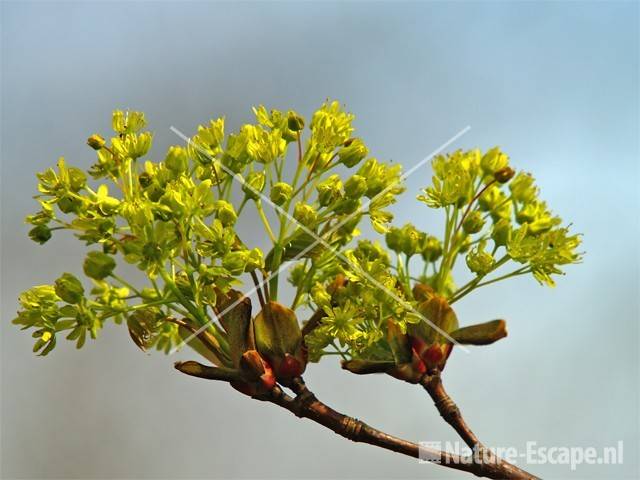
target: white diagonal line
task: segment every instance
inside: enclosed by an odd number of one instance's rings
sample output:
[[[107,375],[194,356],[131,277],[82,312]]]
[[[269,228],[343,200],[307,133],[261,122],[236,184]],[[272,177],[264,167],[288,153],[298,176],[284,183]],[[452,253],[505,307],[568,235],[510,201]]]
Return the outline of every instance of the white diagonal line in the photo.
[[[416,171],[428,161],[470,130],[471,126],[467,126],[461,130],[418,163],[376,195],[366,201],[352,213],[348,215],[335,225],[325,232],[325,236],[328,236],[344,225],[358,214],[362,212],[373,202],[388,192],[403,181],[410,175]],[[313,243],[314,246],[319,242],[317,241]]]
[[[297,260],[295,257],[287,262],[283,263],[279,269],[266,277],[263,281],[259,283],[237,300],[232,303],[223,310],[216,314],[214,311],[214,316],[218,318],[223,316],[244,300],[245,297],[248,297],[258,290],[274,276],[279,275],[282,271],[286,269],[291,262]],[[185,344],[186,344],[205,330],[214,320],[210,320],[169,351],[168,355],[174,354],[176,352]],[[301,255],[305,253],[304,251]]]
[[[291,215],[286,211],[271,201],[271,199],[255,189],[250,185],[245,183],[243,177],[238,173],[236,173],[220,162],[216,164],[233,178],[250,189],[254,194],[258,196],[280,213],[297,225],[304,231],[317,240],[295,257],[291,260],[296,260],[309,250],[319,243],[321,243],[337,257],[352,267],[368,280],[407,309],[422,319],[439,333],[454,344],[458,346],[468,353],[468,349],[461,345],[447,333],[423,315],[409,303],[387,288],[366,272],[359,266],[350,261],[345,255],[338,251],[330,244],[325,240],[307,227],[299,222]],[[207,152],[197,145],[193,144],[189,137],[185,135],[175,127],[171,126],[170,130],[202,153],[208,156],[213,160]],[[443,148],[470,129],[470,127],[466,127],[449,141],[444,144]],[[189,340],[199,333],[204,330],[211,321],[209,321],[190,337],[185,341]],[[224,310],[227,311],[235,305],[233,305]],[[411,172],[415,171],[418,167],[414,167]],[[254,287],[253,291],[256,291],[258,287]],[[428,158],[421,163],[428,161]],[[239,304],[239,299],[235,304]]]

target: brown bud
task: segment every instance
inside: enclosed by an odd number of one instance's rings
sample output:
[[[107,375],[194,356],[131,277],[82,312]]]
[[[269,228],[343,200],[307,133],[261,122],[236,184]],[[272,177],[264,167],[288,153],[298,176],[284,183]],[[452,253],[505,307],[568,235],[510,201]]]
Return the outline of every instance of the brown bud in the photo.
[[[288,128],[294,132],[301,131],[304,127],[305,122],[303,117],[292,111],[288,111],[287,124]]]
[[[494,177],[496,181],[502,184],[507,183],[515,175],[515,171],[511,168],[507,166],[502,168],[494,173]]]
[[[243,375],[248,381],[248,383],[257,383],[256,387],[261,387],[265,390],[269,390],[273,388],[276,382],[271,365],[255,350],[249,350],[242,355],[239,366]]]
[[[92,134],[87,140],[87,144],[92,148],[97,151],[102,149],[105,145],[105,139],[101,136],[97,134]]]
[[[277,378],[291,379],[300,376],[304,371],[304,364],[292,355],[287,353],[282,361],[275,368],[275,373]]]

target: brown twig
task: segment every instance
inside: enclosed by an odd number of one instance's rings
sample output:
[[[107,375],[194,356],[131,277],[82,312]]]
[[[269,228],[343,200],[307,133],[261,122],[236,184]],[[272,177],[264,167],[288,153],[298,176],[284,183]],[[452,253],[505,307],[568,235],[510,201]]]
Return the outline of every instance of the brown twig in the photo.
[[[267,393],[258,395],[255,399],[272,403],[289,411],[300,418],[307,418],[331,430],[342,437],[358,443],[365,443],[408,456],[413,458],[426,460],[450,468],[471,473],[477,476],[495,479],[537,480],[534,476],[494,456],[489,461],[479,462],[474,458],[461,456],[438,450],[425,447],[412,442],[395,437],[372,427],[357,419],[338,412],[322,402],[308,389],[301,377],[292,380],[290,387],[296,395],[295,399],[287,394],[277,385]],[[191,361],[177,363],[175,368],[189,375],[202,378],[227,381],[227,372],[219,372],[218,368],[208,367]]]
[[[431,397],[438,411],[445,421],[452,426],[467,445],[467,446],[473,450],[485,448],[476,436],[466,423],[458,407],[444,389],[439,372],[435,374],[425,376],[421,382],[422,385]]]
[[[453,428],[472,451],[476,461],[478,457],[482,459],[482,464],[489,467],[493,466],[499,477],[492,477],[489,475],[484,475],[492,478],[535,479],[538,478],[513,465],[505,461],[498,458],[491,450],[486,448],[467,424],[463,417],[459,408],[444,389],[439,371],[431,375],[425,375],[422,380],[421,384],[429,394],[442,418]]]
[[[494,179],[488,183],[471,199],[466,208],[458,224],[453,233],[452,238],[455,239],[455,235],[460,229],[474,202],[482,196],[482,194],[490,188],[497,181]]]
[[[472,473],[478,468],[467,459],[442,451],[421,447],[415,443],[395,437],[372,427],[357,419],[337,412],[317,399],[314,394],[309,391],[300,378],[295,380],[292,388],[296,391],[296,397],[292,398],[276,386],[268,397],[259,399],[268,401],[288,410],[299,418],[307,418],[331,430],[335,433],[347,439],[357,443],[365,443],[408,456],[414,458],[420,458],[421,448],[424,458],[428,458],[435,463],[439,463],[451,468]]]

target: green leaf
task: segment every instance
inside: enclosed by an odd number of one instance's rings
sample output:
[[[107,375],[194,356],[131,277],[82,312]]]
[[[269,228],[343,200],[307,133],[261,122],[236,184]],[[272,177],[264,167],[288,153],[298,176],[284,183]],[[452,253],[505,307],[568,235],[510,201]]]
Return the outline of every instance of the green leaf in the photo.
[[[395,362],[383,361],[373,361],[358,359],[352,359],[354,360],[342,361],[342,368],[356,374],[361,374],[384,373],[395,366]]]
[[[452,338],[461,344],[478,345],[487,345],[495,342],[507,336],[506,324],[505,320],[498,319],[484,323],[470,326],[459,329],[451,333]]]
[[[206,366],[194,361],[187,361],[183,362],[176,362],[174,366],[175,368],[185,374],[202,378],[225,381],[233,381],[239,379],[239,373],[235,370],[224,368]]]
[[[84,273],[89,277],[97,280],[101,280],[110,275],[115,268],[116,264],[114,259],[110,256],[100,251],[93,251],[88,253],[83,266]]]
[[[283,358],[286,353],[294,354],[301,345],[302,339],[302,333],[295,313],[290,309],[276,302],[268,302],[254,320],[254,327],[257,350],[263,355],[270,357]]]
[[[447,344],[449,341],[441,332],[432,327],[437,326],[440,330],[448,333],[457,329],[458,325],[457,316],[444,297],[434,294],[418,306],[418,311],[425,317],[416,323],[407,325],[410,335],[423,339],[427,344],[438,343]],[[425,319],[430,321],[426,323]]]
[[[409,362],[411,359],[411,347],[409,339],[406,334],[403,333],[399,325],[392,319],[388,319],[387,324],[387,339],[395,360],[395,364],[403,364]]]
[[[231,290],[226,294],[217,291],[217,301],[216,306],[217,314],[223,327],[227,333],[229,344],[231,360],[234,366],[238,367],[242,354],[247,351],[255,348],[253,334],[251,315],[252,306],[251,301],[248,297],[244,297],[242,293],[235,290]]]

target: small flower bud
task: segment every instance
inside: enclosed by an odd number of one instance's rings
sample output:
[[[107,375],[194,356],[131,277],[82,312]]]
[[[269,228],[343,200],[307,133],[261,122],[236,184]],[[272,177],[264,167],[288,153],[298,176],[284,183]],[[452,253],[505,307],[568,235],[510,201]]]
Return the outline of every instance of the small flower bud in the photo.
[[[354,213],[360,208],[361,204],[361,200],[354,198],[343,198],[334,206],[333,210],[336,214],[341,215],[349,215]]]
[[[54,286],[56,294],[64,301],[70,304],[78,304],[84,295],[84,289],[80,281],[73,275],[69,273],[64,273],[61,277],[56,280]]]
[[[388,248],[393,251],[397,253],[401,253],[401,245],[402,233],[400,229],[396,227],[390,227],[389,231],[385,234],[385,240]]]
[[[78,211],[82,204],[82,200],[76,197],[68,196],[65,195],[58,200],[57,204],[60,210],[64,213],[74,213]]]
[[[256,247],[249,251],[246,258],[246,264],[244,270],[246,272],[250,272],[263,267],[264,265],[263,253],[260,249]]]
[[[242,191],[245,193],[246,197],[252,200],[256,200],[259,198],[259,194],[263,191],[265,184],[265,176],[264,172],[255,172],[255,171],[248,174],[242,187]]]
[[[246,251],[240,250],[227,253],[222,260],[222,267],[226,269],[230,274],[235,276],[242,274],[245,270],[246,265],[248,256]]]
[[[485,275],[490,272],[493,267],[495,262],[493,256],[487,252],[483,250],[484,245],[480,244],[480,245],[467,254],[466,259],[467,265],[472,272],[481,275]]]
[[[325,207],[341,197],[342,184],[339,175],[334,174],[330,176],[325,180],[319,183],[316,188],[318,195],[318,201],[321,207]]]
[[[400,249],[405,255],[410,256],[414,255],[418,252],[418,248],[420,243],[420,234],[413,225],[407,224],[401,228]]]
[[[306,279],[307,271],[304,263],[301,262],[296,264],[291,270],[288,280],[292,286],[297,287],[301,287]]]
[[[304,127],[305,123],[304,118],[293,111],[289,111],[287,117],[287,124],[288,128],[294,132],[300,132]]]
[[[144,188],[148,187],[152,182],[153,181],[153,177],[147,172],[142,172],[138,177],[138,181],[141,187]]]
[[[356,138],[347,141],[343,147],[338,150],[338,156],[341,163],[350,168],[356,165],[368,155],[368,149],[360,139]]]
[[[295,204],[293,215],[294,219],[303,225],[308,227],[314,225],[317,220],[317,213],[314,208],[310,205],[301,202]]]
[[[92,251],[88,253],[83,265],[83,272],[89,277],[96,280],[101,280],[110,275],[115,268],[116,265],[114,259],[108,255],[98,251]]]
[[[494,176],[495,180],[502,184],[507,183],[515,175],[515,171],[511,168],[507,166],[503,168],[502,168],[494,173]]]
[[[187,153],[185,149],[179,146],[171,146],[168,150],[167,155],[164,162],[166,167],[173,172],[178,174],[186,171],[188,167],[188,160]]]
[[[31,239],[32,240],[40,244],[44,244],[51,238],[52,234],[50,228],[46,225],[38,225],[31,229],[28,234]]]
[[[279,182],[274,184],[271,188],[270,194],[270,198],[273,203],[279,206],[284,205],[291,198],[293,191],[292,187],[287,183],[283,182]]]
[[[442,255],[443,249],[441,242],[435,236],[427,235],[424,239],[422,245],[421,255],[425,262],[434,262]]]
[[[479,211],[474,211],[469,213],[463,222],[462,226],[465,232],[469,234],[473,234],[477,233],[481,231],[483,227],[485,222],[482,215]]]
[[[112,255],[117,253],[117,243],[112,240],[108,240],[102,243],[103,253]]]
[[[92,134],[87,140],[87,144],[92,148],[95,150],[101,150],[105,145],[105,139],[101,136],[97,134]]]
[[[237,215],[234,208],[230,203],[223,200],[219,200],[216,204],[215,208],[217,213],[217,217],[221,222],[225,226],[229,226],[234,225],[237,219]]]
[[[354,175],[347,180],[344,187],[346,196],[350,198],[360,198],[366,193],[367,189],[367,182],[365,178],[359,175]]]

